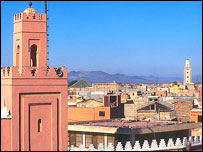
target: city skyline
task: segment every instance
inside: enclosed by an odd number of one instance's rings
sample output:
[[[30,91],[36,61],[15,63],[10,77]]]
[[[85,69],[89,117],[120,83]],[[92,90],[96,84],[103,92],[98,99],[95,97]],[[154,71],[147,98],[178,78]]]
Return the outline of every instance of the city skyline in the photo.
[[[130,151],[145,150],[158,151],[162,150],[187,151],[202,151],[202,75],[193,76],[200,71],[202,58],[200,50],[201,46],[199,35],[199,24],[197,5],[193,3],[166,2],[100,2],[50,2],[47,9],[47,1],[27,2],[3,2],[2,19],[2,37],[1,88],[1,151]],[[181,77],[171,77],[180,73]],[[12,39],[9,38],[12,32]],[[13,26],[9,26],[12,21]],[[184,69],[184,78],[182,71]],[[192,52],[189,50],[197,50]]]
[[[193,75],[201,75],[202,71],[202,9],[201,2],[59,2],[48,2],[49,30],[49,66],[57,66],[61,65],[68,66],[70,71],[78,71],[82,70],[89,71],[103,71],[112,74],[118,73],[130,75],[170,75],[183,77],[183,71],[186,58],[192,58],[191,63]],[[2,45],[1,50],[1,66],[13,66],[13,46],[8,44],[13,44],[13,15],[23,11],[28,7],[28,1],[20,2],[1,2],[2,6],[1,17],[1,41]],[[39,14],[44,12],[44,2],[33,2],[33,6]]]

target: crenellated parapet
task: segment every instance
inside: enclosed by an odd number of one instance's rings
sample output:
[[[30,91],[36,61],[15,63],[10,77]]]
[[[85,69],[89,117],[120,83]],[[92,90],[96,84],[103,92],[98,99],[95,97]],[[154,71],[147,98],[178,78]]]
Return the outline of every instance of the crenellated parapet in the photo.
[[[14,67],[8,67],[4,68],[1,68],[1,78],[10,78],[14,75],[16,75],[17,77],[18,73],[18,68]]]
[[[87,148],[83,145],[78,146],[80,147],[75,147],[74,145],[70,145],[69,150],[70,151],[185,151],[187,146],[187,142],[190,142],[191,146],[191,151],[199,149],[200,150],[202,146],[202,136],[190,136],[189,138],[185,137],[184,136],[182,141],[181,142],[181,138],[176,138],[175,140],[171,138],[170,137],[168,141],[165,141],[165,139],[161,139],[160,142],[158,140],[154,139],[150,143],[148,140],[144,140],[144,142],[136,141],[133,144],[129,141],[126,142],[124,147],[123,148],[123,144],[120,142],[119,141],[115,147],[113,143],[107,143],[109,144],[105,147],[102,142],[99,144],[98,149],[95,149],[94,145],[92,144],[90,144],[89,148]]]
[[[20,69],[17,67],[4,67],[6,68],[1,68],[1,78],[66,78],[67,80],[67,68],[65,67],[61,67],[53,68],[55,67],[45,68],[40,68],[24,67],[21,69]],[[62,72],[62,75],[59,74],[58,70]]]
[[[30,13],[25,12],[23,13],[15,14],[14,17],[14,22],[25,21],[33,21],[31,20],[36,21],[45,21],[46,23],[46,14],[40,14],[32,12]]]

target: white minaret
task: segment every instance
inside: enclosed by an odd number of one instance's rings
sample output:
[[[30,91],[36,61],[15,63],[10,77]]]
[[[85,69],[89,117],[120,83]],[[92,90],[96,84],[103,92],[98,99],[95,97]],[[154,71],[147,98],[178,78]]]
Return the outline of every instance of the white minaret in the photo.
[[[190,61],[188,58],[185,63],[184,72],[184,85],[191,84],[192,84],[192,67],[190,65]]]

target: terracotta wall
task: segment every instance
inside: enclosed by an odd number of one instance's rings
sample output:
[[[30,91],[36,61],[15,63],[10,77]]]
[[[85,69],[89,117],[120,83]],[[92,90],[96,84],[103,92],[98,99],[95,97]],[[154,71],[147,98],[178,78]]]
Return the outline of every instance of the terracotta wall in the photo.
[[[156,95],[159,96],[165,96],[163,97],[167,96],[167,92],[165,91],[156,91]]]
[[[174,103],[174,106],[175,114],[179,122],[180,121],[185,122],[190,121],[190,110],[191,110],[193,106],[192,101],[187,101],[189,102],[180,102]]]
[[[110,107],[103,107],[87,108],[73,107],[69,107],[68,110],[68,122],[85,121],[102,120],[106,119],[110,119]],[[99,116],[99,112],[101,111],[104,111],[105,112],[105,116]]]
[[[198,116],[203,114],[202,113],[201,111],[191,111],[190,114],[190,121],[193,122],[198,122]]]
[[[10,127],[12,126],[10,126],[11,122],[11,119],[1,119],[1,151],[11,151],[11,131]]]

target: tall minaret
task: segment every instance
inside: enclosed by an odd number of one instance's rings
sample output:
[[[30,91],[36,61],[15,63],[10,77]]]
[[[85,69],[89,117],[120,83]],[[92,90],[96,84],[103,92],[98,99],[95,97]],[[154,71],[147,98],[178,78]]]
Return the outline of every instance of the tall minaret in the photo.
[[[184,72],[184,85],[191,84],[192,82],[192,67],[190,65],[190,61],[188,58],[185,63]]]
[[[40,14],[33,8],[31,8],[32,4],[31,2],[29,3],[30,7],[26,9],[23,13],[15,14],[14,17],[14,34],[13,32],[14,38],[13,36],[14,42],[14,46],[13,44],[14,49],[13,54],[14,52],[14,66],[17,67],[21,68],[25,67],[40,68],[47,68],[47,18],[46,13],[44,14]]]

